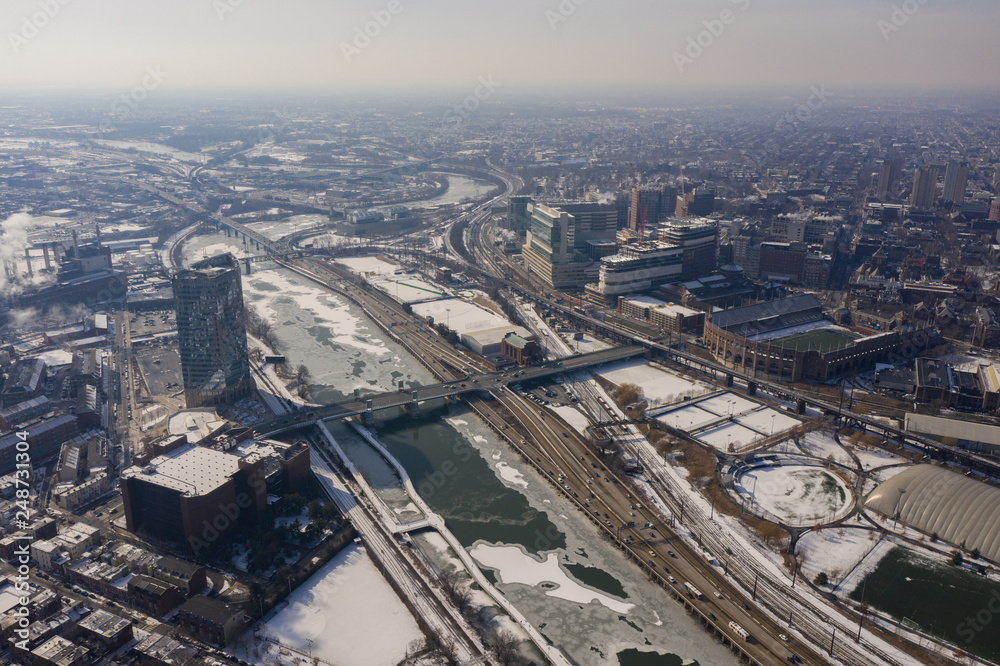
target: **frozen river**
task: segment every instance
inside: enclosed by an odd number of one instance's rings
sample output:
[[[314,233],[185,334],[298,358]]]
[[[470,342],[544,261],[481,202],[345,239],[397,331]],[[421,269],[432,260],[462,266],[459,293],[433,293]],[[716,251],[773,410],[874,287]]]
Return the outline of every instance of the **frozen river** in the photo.
[[[704,666],[736,664],[736,659],[600,535],[596,527],[531,467],[523,463],[485,424],[464,408],[430,404],[420,420],[383,413],[376,434],[405,467],[421,495],[515,605],[540,632],[580,664],[620,664],[627,666],[700,664]],[[389,391],[400,378],[417,384],[435,381],[423,367],[387,337],[354,306],[291,272],[262,266],[244,280],[245,295],[273,324],[284,353],[292,364],[306,363],[312,373],[314,397],[318,402],[333,402],[359,388],[365,391]],[[390,469],[345,426],[337,426],[334,433],[389,505],[406,518],[413,510]],[[230,247],[242,249],[242,243],[221,235],[195,236],[186,246],[186,255],[198,258]],[[432,538],[416,540],[433,562],[449,560]]]

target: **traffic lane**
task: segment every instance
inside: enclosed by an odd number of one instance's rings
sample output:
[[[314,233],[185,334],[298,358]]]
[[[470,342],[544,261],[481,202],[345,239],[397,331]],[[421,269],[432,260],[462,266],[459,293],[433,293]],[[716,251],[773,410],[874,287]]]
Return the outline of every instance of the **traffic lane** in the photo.
[[[649,563],[663,582],[677,589],[678,594],[684,594],[682,584],[688,582],[705,594],[714,594],[718,588],[714,577],[723,575],[715,566],[701,560],[700,554],[675,534],[676,544],[671,544],[671,539],[662,528],[653,530],[661,535],[648,540],[646,536],[651,530],[637,528],[629,530],[639,541],[628,546],[633,556]],[[714,602],[706,596],[705,601],[697,600],[709,612],[714,608],[722,617],[735,622],[751,633],[755,640],[774,655],[787,658],[793,655],[787,644],[773,635],[780,626],[765,627],[758,618],[771,619],[759,612],[756,616],[752,608],[749,612],[742,606],[727,600],[726,605]],[[618,522],[624,525],[629,519],[638,518],[655,525],[663,519],[651,514],[643,507],[638,514],[632,509],[634,502],[626,504],[626,500],[633,497],[623,485],[614,491],[600,496],[602,501]],[[667,546],[675,545],[682,555],[690,555],[690,559],[675,554],[670,556]],[[663,576],[674,576],[675,582],[671,582]],[[729,627],[721,622],[719,627],[725,631]],[[615,488],[619,483],[606,484]],[[621,493],[628,493],[626,498]],[[651,558],[649,552],[655,553]]]

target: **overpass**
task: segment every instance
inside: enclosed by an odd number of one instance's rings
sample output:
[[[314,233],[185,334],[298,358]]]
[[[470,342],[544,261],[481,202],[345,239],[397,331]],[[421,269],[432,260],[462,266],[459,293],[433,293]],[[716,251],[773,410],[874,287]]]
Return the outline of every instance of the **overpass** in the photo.
[[[725,377],[727,385],[731,385],[733,380],[737,379],[746,384],[751,395],[761,388],[777,398],[796,403],[800,402],[817,408],[830,415],[853,422],[868,430],[879,432],[898,441],[916,444],[928,454],[944,460],[953,460],[968,468],[978,470],[990,477],[1000,478],[1000,462],[985,457],[966,450],[953,447],[893,425],[891,420],[856,413],[839,404],[796,391],[792,385],[759,377],[755,374],[746,374],[740,369],[731,368],[708,359],[688,353],[654,340],[650,340],[631,331],[592,318],[565,305],[518,290],[521,296],[543,304],[548,307],[592,330],[598,330],[616,340],[641,346],[654,351],[659,355],[681,364]]]
[[[144,183],[136,182],[138,186],[150,192],[172,204],[189,210],[201,217],[203,221],[213,222],[228,235],[234,234],[238,237],[242,235],[248,243],[256,244],[258,249],[262,249],[269,253],[274,253],[280,250],[279,243],[250,229],[244,225],[227,217],[210,213],[198,205],[189,203],[169,193]]]
[[[547,363],[539,367],[528,367],[501,373],[477,373],[446,383],[441,383],[373,395],[315,408],[308,408],[258,424],[254,428],[259,436],[272,437],[311,425],[316,422],[331,419],[342,419],[392,408],[405,408],[427,400],[451,398],[478,391],[492,391],[501,389],[507,385],[547,378],[561,373],[574,371],[641,356],[648,351],[641,346],[629,346],[574,356]]]

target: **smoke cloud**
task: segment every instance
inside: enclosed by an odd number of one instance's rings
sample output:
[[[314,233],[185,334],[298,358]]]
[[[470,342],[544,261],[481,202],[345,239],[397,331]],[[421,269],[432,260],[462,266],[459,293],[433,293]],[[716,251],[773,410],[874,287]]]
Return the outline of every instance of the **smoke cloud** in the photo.
[[[44,286],[54,281],[54,276],[41,273],[42,263],[36,260],[31,263],[35,274],[28,277],[24,259],[26,250],[31,244],[28,235],[33,226],[33,218],[28,213],[17,213],[0,222],[0,298],[21,294],[27,288]],[[10,277],[7,270],[8,262],[15,262],[17,266],[16,275]]]

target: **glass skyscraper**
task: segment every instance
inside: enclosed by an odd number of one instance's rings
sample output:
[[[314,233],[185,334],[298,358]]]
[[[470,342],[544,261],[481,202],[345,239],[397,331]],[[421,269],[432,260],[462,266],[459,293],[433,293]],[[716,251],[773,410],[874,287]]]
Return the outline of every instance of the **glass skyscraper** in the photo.
[[[219,403],[233,402],[247,396],[253,388],[249,365],[245,312],[240,271],[238,261],[229,253],[195,263],[192,268],[178,272],[172,280],[176,306],[179,346],[186,403],[188,408]]]

